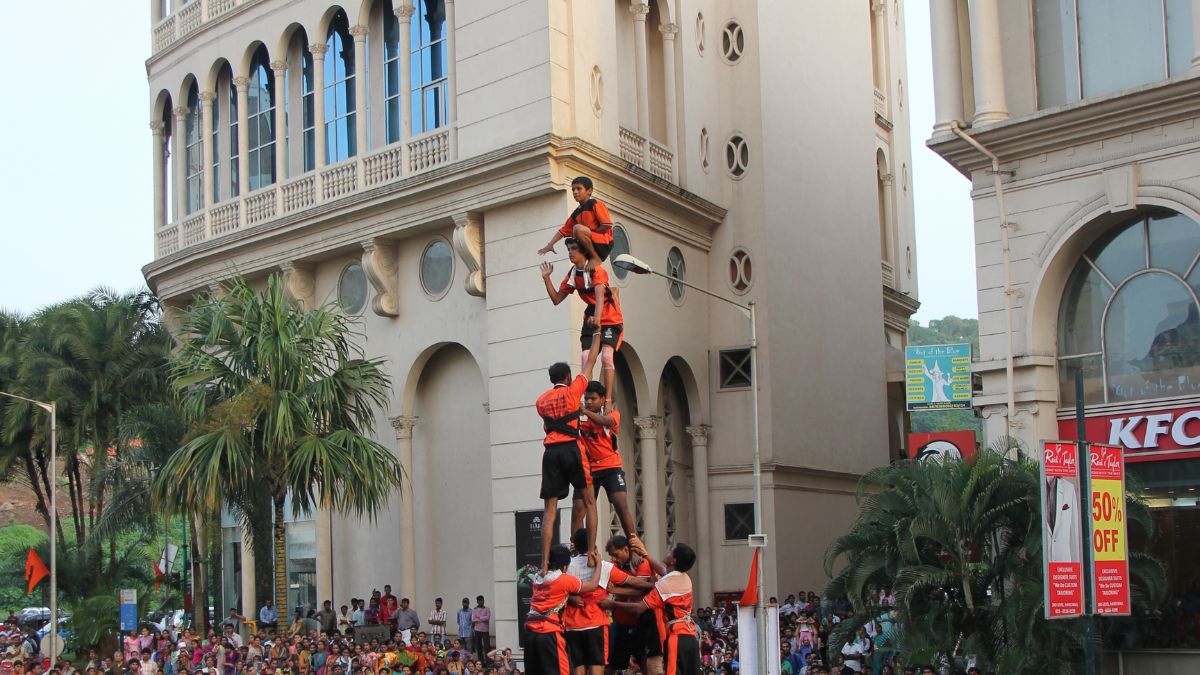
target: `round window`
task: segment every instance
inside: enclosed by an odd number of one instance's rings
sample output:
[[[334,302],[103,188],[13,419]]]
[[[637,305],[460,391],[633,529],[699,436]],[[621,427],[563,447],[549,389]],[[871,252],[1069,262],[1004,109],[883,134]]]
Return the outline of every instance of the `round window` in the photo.
[[[735,134],[729,138],[726,144],[725,150],[727,169],[733,178],[738,179],[744,176],[748,168],[750,160],[748,142],[739,134]]]
[[[627,233],[624,227],[620,225],[614,225],[612,235],[612,243],[608,260],[615,260],[617,256],[631,253],[631,249]],[[628,276],[629,271],[615,266],[613,266],[614,273],[617,278],[623,280]]]
[[[729,21],[725,26],[722,32],[722,54],[726,61],[730,63],[736,63],[742,58],[745,47],[745,37],[743,29],[737,21]]]
[[[420,266],[420,276],[422,286],[426,293],[436,298],[440,298],[448,289],[452,280],[453,272],[453,265],[452,252],[449,245],[444,240],[435,239],[427,245],[422,255]]]
[[[667,262],[667,276],[686,282],[686,266],[682,252],[676,247],[672,247],[668,253]],[[679,303],[682,301],[686,286],[672,281],[669,285],[669,292],[671,297],[674,302]]]
[[[364,271],[361,265],[357,263],[351,263],[344,268],[338,281],[337,292],[338,303],[347,314],[358,314],[364,307],[367,295],[367,282]]]

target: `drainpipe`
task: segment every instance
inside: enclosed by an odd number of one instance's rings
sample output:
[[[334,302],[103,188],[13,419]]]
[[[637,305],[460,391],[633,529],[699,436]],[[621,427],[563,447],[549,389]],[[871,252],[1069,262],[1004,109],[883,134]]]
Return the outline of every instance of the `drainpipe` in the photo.
[[[1011,437],[1015,419],[1014,353],[1013,340],[1012,298],[1016,292],[1012,286],[1011,265],[1011,253],[1009,231],[1013,226],[1009,223],[1005,206],[1000,161],[998,156],[965,132],[959,121],[951,121],[951,129],[953,133],[989,159],[991,163],[991,172],[994,183],[1001,231],[1003,255],[1006,332],[1007,353],[1006,358],[1007,402],[1006,436]]]

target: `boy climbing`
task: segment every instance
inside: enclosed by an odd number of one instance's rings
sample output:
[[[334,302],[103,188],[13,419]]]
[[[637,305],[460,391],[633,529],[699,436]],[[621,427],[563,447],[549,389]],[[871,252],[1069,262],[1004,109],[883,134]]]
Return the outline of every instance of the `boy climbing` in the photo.
[[[555,233],[549,243],[537,252],[541,255],[555,252],[554,245],[563,238],[574,238],[578,243],[585,256],[586,268],[590,270],[599,268],[601,262],[607,258],[612,246],[612,218],[606,205],[601,201],[593,197],[593,181],[585,176],[579,176],[573,180],[571,187],[572,196],[579,205]]]
[[[636,547],[642,545],[637,535],[635,522],[627,502],[627,485],[617,441],[621,418],[619,410],[605,410],[606,388],[601,382],[593,381],[588,384],[584,394],[582,411],[584,418],[580,424],[581,441],[588,464],[592,482],[593,496],[597,498],[602,488],[606,492],[609,502],[614,508],[628,540]],[[576,490],[574,495],[572,528],[577,531],[582,525],[584,502],[583,491]]]

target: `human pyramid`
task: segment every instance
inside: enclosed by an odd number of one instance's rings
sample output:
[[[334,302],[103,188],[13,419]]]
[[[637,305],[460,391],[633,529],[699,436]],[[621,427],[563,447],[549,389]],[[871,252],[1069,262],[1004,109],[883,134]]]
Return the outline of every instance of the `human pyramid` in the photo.
[[[638,535],[627,499],[627,487],[617,441],[621,415],[614,405],[615,355],[623,343],[623,319],[617,290],[612,288],[603,264],[612,247],[612,218],[605,203],[593,197],[593,180],[582,176],[574,179],[570,190],[578,206],[538,254],[554,253],[557,242],[564,241],[572,268],[557,287],[551,282],[554,266],[546,261],[539,266],[548,296],[556,306],[574,292],[586,303],[581,339],[582,373],[573,378],[569,364],[561,362],[549,366],[550,389],[539,396],[535,405],[545,430],[540,496],[544,501],[541,570],[534,578],[531,608],[526,623],[525,672],[531,675],[598,675],[626,671],[632,658],[648,675],[699,675],[701,668],[700,646],[692,616],[692,586],[688,572],[696,562],[696,553],[686,544],[676,543],[661,562],[650,556]],[[625,532],[609,539],[605,547],[610,559],[602,561],[596,546],[597,520],[596,497],[603,488]],[[574,553],[564,545],[552,546],[559,500],[566,499],[573,488],[571,527]],[[601,364],[601,381],[590,380],[598,359]]]

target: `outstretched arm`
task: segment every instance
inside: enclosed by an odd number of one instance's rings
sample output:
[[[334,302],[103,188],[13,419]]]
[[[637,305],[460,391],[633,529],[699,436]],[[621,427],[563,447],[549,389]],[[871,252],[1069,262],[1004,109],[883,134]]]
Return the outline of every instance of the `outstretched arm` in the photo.
[[[556,243],[564,238],[564,236],[560,230],[556,229],[553,236],[547,245],[538,251],[539,255],[545,255],[549,253],[554,253],[555,251],[554,247]]]
[[[541,262],[540,267],[541,273],[547,293],[553,304],[558,306],[568,295],[559,291],[553,284],[550,277],[553,272],[553,265],[548,262]]]
[[[598,334],[593,337],[591,346],[585,363],[582,368],[582,373],[586,379],[591,380],[593,376],[595,366],[600,350],[601,341]]]
[[[602,609],[623,611],[635,615],[639,615],[649,609],[648,605],[643,601],[634,603],[617,601],[610,599],[600,601],[599,605]]]
[[[602,413],[598,413],[591,411],[585,407],[580,410],[586,417],[594,423],[610,429],[615,423],[615,419],[610,415]]]

